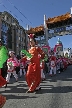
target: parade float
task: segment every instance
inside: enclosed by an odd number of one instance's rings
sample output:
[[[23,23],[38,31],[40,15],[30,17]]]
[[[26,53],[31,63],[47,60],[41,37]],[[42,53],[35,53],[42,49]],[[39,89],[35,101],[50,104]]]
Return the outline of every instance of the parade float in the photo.
[[[43,51],[47,54],[49,55],[50,51],[51,51],[51,47],[48,45],[44,46],[42,46]]]

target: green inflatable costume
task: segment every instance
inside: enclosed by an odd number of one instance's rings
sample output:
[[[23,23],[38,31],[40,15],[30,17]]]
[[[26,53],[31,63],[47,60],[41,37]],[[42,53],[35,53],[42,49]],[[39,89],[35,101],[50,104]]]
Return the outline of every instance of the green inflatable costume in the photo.
[[[0,68],[3,68],[4,61],[5,63],[8,58],[8,51],[6,47],[5,46],[1,46],[0,49]]]

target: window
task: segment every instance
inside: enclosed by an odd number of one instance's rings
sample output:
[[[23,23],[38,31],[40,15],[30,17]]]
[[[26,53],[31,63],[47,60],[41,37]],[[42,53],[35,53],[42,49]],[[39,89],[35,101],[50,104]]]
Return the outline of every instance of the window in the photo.
[[[23,38],[22,36],[22,40],[23,42]]]
[[[7,16],[7,21],[9,21],[9,18]]]
[[[2,19],[4,19],[4,16],[2,16]]]
[[[12,20],[11,22],[14,23],[14,19],[12,17],[11,21]]]
[[[18,43],[17,46],[18,47],[19,47]]]
[[[20,41],[20,37],[19,35],[19,39]]]
[[[18,40],[18,36],[16,36],[16,40]]]
[[[2,26],[1,30],[6,33],[7,33],[7,28],[8,30],[7,24],[3,22],[2,25]]]
[[[21,40],[22,42],[22,38],[21,36]]]
[[[5,15],[4,19],[7,20],[7,16]]]
[[[18,32],[18,27],[16,30],[17,34]]]
[[[20,43],[19,45],[19,49],[21,47]]]
[[[23,49],[25,49],[25,46],[23,46]]]
[[[21,29],[21,33],[22,35],[22,31]]]
[[[7,45],[7,36],[6,35],[2,35],[2,40],[4,45]]]
[[[20,33],[20,29],[18,29],[18,33]]]
[[[21,43],[21,48],[22,50],[23,46]]]

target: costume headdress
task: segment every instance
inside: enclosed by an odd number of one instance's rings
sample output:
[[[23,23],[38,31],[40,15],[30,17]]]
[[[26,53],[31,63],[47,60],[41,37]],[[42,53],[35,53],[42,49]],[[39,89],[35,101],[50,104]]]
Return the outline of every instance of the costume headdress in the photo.
[[[28,35],[29,39],[31,39],[35,38],[35,34],[32,34]]]
[[[13,53],[14,54],[16,53],[13,51],[9,51],[9,54]]]

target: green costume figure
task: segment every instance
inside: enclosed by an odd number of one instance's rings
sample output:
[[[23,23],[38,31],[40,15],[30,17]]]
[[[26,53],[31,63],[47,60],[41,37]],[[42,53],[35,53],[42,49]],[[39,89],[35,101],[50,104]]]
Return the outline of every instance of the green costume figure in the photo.
[[[8,52],[6,47],[4,46],[3,45],[2,41],[1,40],[0,38],[0,87],[1,87],[6,84],[7,87],[7,82],[6,81],[1,75],[1,68],[3,68],[4,61],[5,63],[8,58],[7,52],[8,54]],[[5,97],[1,95],[0,96],[0,108],[2,108],[4,105],[6,101],[6,97]]]
[[[3,68],[3,63],[6,62],[7,58],[8,60],[8,54],[7,56],[8,52],[7,49],[4,45],[3,47],[2,43],[0,39],[0,68]]]

